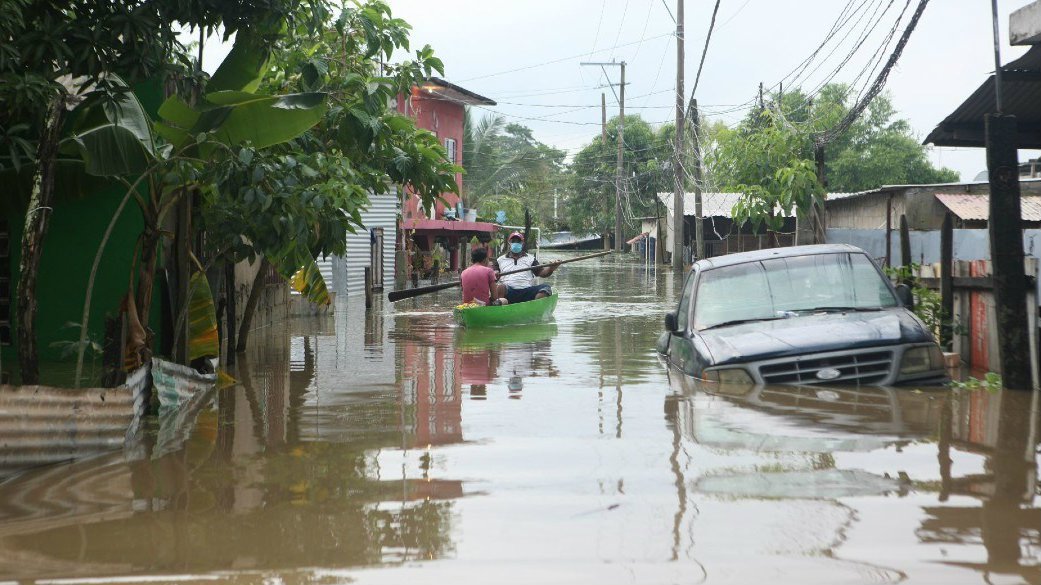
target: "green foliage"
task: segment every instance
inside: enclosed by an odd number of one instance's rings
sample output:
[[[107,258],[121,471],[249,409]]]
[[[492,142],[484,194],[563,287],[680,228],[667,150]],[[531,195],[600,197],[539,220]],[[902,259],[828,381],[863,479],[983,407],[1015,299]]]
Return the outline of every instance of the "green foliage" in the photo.
[[[765,109],[751,115],[735,129],[718,128],[715,133],[715,146],[710,150],[706,161],[720,190],[738,192],[743,194],[733,210],[735,221],[739,223],[750,222],[757,231],[763,222],[771,229],[776,230],[782,227],[785,218],[795,214],[806,215],[813,204],[822,194],[812,156],[812,148],[806,136],[793,128],[782,112]]]
[[[331,304],[331,299],[324,280],[317,265],[315,259],[311,258],[291,277],[290,282],[293,289],[300,293],[312,303],[316,305],[327,306]]]
[[[501,116],[489,114],[474,122],[471,111],[467,110],[464,121],[463,166],[466,173],[464,181],[464,196],[468,206],[479,208],[483,216],[490,217],[498,210],[507,211],[507,223],[519,224],[523,219],[523,208],[531,209],[534,223],[548,227],[553,217],[553,194],[562,195],[565,188],[565,152],[551,147],[536,140],[529,128],[518,124],[506,124]]]
[[[58,98],[99,97],[115,101],[129,90],[112,76],[121,76],[131,84],[148,79],[176,78],[193,79],[193,63],[179,37],[185,29],[222,29],[226,38],[243,30],[269,31],[264,38],[291,37],[295,31],[304,31],[308,22],[329,11],[324,0],[268,0],[250,3],[233,0],[119,0],[70,0],[62,3],[32,0],[5,0],[0,3],[0,104],[0,128],[8,129],[0,134],[0,166],[20,167],[32,163],[49,106]]]
[[[624,130],[624,156],[625,198],[622,202],[624,219],[657,215],[656,194],[673,190],[673,169],[671,164],[675,131],[673,126],[666,125],[656,131],[638,115],[626,115]],[[569,227],[574,231],[594,230],[607,231],[613,230],[615,214],[615,188],[619,118],[608,121],[606,144],[601,137],[597,137],[577,154],[571,166],[571,184],[565,208]]]
[[[983,390],[993,394],[1003,389],[1003,381],[999,373],[987,372],[982,380],[970,376],[966,381],[951,381],[951,388],[970,390]]]
[[[920,271],[920,265],[915,262],[908,266],[890,267],[884,267],[883,272],[894,282],[910,284],[914,302],[914,312],[923,322],[931,333],[939,339],[943,327],[950,327],[952,335],[959,335],[967,332],[966,328],[949,314],[943,311],[941,293],[917,284],[917,276]]]
[[[762,153],[752,145],[763,140],[758,133],[783,131],[788,134],[783,140],[776,137],[766,143],[777,146],[786,145],[789,150],[784,159],[812,160],[814,136],[833,126],[846,115],[853,100],[849,86],[829,83],[812,100],[799,90],[769,96],[763,108],[754,110],[733,130],[719,124],[711,128],[707,160],[713,179],[722,190],[755,184],[758,177],[777,169],[776,151],[770,154]],[[825,169],[829,190],[833,192],[863,191],[889,184],[907,184],[952,182],[960,179],[955,171],[934,168],[928,160],[925,149],[913,134],[907,120],[898,118],[890,97],[884,94],[874,99],[861,117],[844,133],[825,146]]]
[[[211,290],[208,281],[204,272],[194,272],[189,281],[189,295],[187,311],[188,335],[188,357],[189,361],[204,357],[216,357],[220,355],[218,332],[215,307]]]

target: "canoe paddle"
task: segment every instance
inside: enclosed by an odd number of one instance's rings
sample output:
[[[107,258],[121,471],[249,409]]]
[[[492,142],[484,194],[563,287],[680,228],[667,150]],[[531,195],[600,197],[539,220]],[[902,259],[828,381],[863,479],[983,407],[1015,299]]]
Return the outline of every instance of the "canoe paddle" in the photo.
[[[395,291],[388,293],[388,301],[395,302],[459,286],[461,286],[461,281],[456,281],[448,283]],[[543,267],[556,266],[568,263],[595,258],[607,255],[612,253],[611,250],[564,260],[559,260],[545,264],[541,264],[537,267]],[[532,270],[530,267],[515,270],[500,272],[499,277],[503,276],[525,272]]]

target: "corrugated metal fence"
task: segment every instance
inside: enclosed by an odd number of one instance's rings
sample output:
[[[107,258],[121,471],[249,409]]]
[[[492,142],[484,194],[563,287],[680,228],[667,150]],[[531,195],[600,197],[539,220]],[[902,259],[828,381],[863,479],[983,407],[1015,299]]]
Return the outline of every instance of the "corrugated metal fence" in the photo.
[[[395,264],[395,251],[397,220],[399,209],[399,201],[396,189],[392,189],[389,193],[376,196],[370,194],[370,205],[361,215],[364,227],[358,229],[356,233],[347,235],[347,250],[345,256],[335,256],[324,259],[319,259],[318,263],[329,291],[341,295],[356,295],[364,293],[364,268],[370,266],[374,236],[372,232],[373,228],[382,228],[382,274],[393,275]]]

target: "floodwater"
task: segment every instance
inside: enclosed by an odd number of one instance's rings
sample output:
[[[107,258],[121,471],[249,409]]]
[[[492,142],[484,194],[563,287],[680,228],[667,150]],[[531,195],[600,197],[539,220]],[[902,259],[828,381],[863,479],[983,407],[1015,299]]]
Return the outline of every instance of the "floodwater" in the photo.
[[[673,278],[615,258],[566,266],[552,279],[562,297],[553,323],[496,331],[459,331],[445,312],[456,302],[451,293],[378,307],[367,316],[358,300],[259,334],[235,371],[239,386],[214,392],[159,422],[124,451],[24,473],[0,483],[0,581],[69,585],[79,583],[425,583],[522,584],[865,583],[1041,583],[1041,514],[1037,493],[1038,405],[1032,393],[892,389],[703,388],[662,368],[653,351],[663,314],[674,296]]]

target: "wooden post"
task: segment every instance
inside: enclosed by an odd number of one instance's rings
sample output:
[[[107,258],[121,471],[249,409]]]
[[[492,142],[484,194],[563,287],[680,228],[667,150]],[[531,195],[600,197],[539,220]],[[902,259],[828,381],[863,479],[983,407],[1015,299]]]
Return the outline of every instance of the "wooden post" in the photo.
[[[1018,130],[1015,116],[985,115],[987,158],[990,188],[989,207],[990,216],[989,229],[997,323],[999,356],[1004,386],[1013,389],[1028,390],[1033,387],[1029,347],[1029,335],[1026,314],[1026,285],[1022,236],[1020,189],[1018,171]]]
[[[910,236],[906,215],[902,214],[900,218],[899,226],[900,232],[901,260],[901,266],[909,269],[912,263]]]
[[[236,322],[237,314],[236,300],[235,265],[230,261],[226,261],[224,279],[225,287],[227,318],[225,327],[228,349],[226,359],[227,365],[234,365],[236,360]]]
[[[365,306],[367,310],[373,306],[372,282],[372,268],[367,266],[364,269],[364,290]]]
[[[892,195],[890,195],[887,200],[886,210],[885,255],[885,267],[892,267],[891,243],[892,221]]]
[[[951,213],[947,211],[943,221],[941,233],[941,314],[941,327],[940,334],[942,347],[949,352],[952,342],[953,296],[953,221]]]

